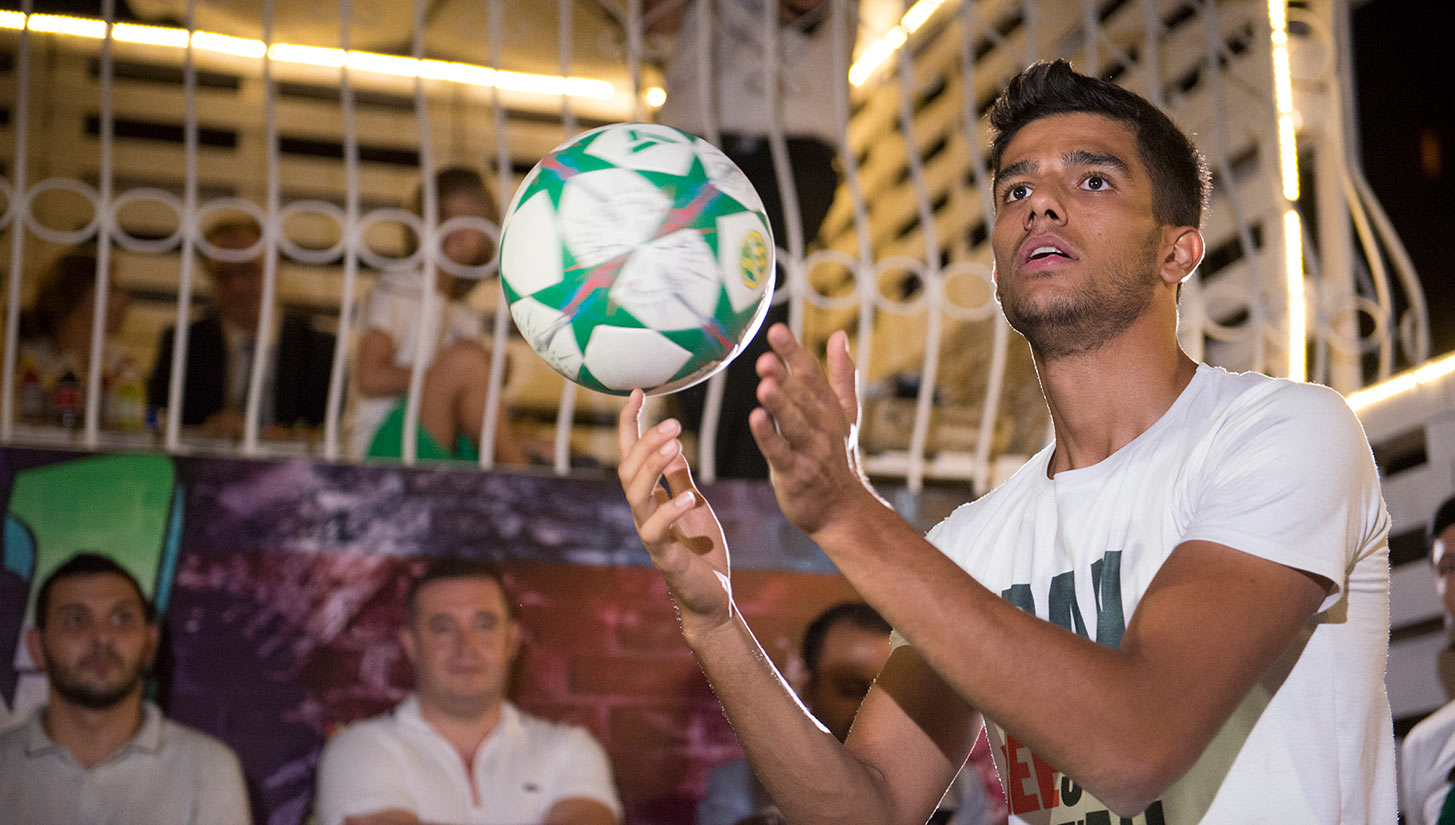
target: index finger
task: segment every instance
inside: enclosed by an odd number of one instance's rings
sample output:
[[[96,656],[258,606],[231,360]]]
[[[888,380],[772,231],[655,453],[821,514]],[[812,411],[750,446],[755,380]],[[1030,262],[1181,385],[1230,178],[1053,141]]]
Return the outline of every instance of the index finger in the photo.
[[[639,389],[633,389],[619,415],[618,436],[620,458],[625,459],[640,438],[640,415],[644,402],[644,392]]]
[[[780,322],[773,325],[768,331],[768,342],[781,361],[785,364],[791,374],[803,375],[811,372],[820,371],[818,360],[800,343],[786,324]]]

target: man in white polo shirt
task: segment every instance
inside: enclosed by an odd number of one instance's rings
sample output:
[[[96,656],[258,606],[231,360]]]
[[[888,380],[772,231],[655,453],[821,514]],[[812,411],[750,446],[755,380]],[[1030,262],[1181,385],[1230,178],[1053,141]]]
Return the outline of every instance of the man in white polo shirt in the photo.
[[[432,564],[409,588],[401,643],[415,670],[415,692],[386,714],[351,725],[328,742],[320,759],[315,811],[319,825],[416,825],[421,822],[449,825],[617,825],[621,811],[606,753],[587,731],[579,727],[549,722],[523,713],[505,698],[510,669],[519,646],[519,628],[499,570],[490,564],[467,559],[443,559]]]

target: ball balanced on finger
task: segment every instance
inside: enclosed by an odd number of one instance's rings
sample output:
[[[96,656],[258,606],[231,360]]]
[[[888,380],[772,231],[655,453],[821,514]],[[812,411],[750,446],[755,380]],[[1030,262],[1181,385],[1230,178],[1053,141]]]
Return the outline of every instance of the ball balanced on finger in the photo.
[[[627,123],[590,130],[560,145],[535,166],[519,187],[502,225],[500,268],[504,293],[514,320],[528,344],[561,375],[590,389],[622,396],[639,387],[651,394],[672,392],[702,381],[726,365],[757,332],[771,300],[774,244],[761,200],[741,171],[715,146],[684,132],[660,125]]]

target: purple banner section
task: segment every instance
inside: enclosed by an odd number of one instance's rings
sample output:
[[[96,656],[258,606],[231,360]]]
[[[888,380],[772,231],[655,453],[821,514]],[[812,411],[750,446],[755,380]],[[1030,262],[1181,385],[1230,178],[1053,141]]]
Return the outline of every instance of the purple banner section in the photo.
[[[678,633],[674,608],[637,537],[614,476],[570,478],[446,469],[0,449],[0,493],[7,503],[0,587],[0,720],[18,718],[44,698],[44,681],[18,643],[30,621],[26,609],[39,580],[71,554],[85,548],[110,553],[136,573],[163,611],[164,642],[152,688],[168,715],[221,738],[237,751],[244,764],[256,820],[271,825],[299,825],[309,819],[317,754],[328,735],[351,721],[386,710],[407,694],[412,674],[397,642],[407,581],[433,556],[455,555],[500,561],[521,611],[526,640],[513,683],[513,699],[526,711],[587,726],[607,747],[631,825],[688,824],[709,770],[739,753],[727,724]],[[725,481],[706,490],[734,546],[734,597],[775,661],[791,656],[804,625],[825,606],[853,596],[821,551],[782,519],[766,483]]]

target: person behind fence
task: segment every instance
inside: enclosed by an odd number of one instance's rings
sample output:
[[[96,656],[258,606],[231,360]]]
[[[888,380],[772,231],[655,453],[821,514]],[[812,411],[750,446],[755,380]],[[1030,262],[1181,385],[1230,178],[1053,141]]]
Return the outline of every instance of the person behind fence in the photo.
[[[346,726],[326,744],[319,762],[314,810],[319,825],[416,825],[420,823],[472,823],[482,825],[616,825],[622,811],[605,751],[583,727],[550,722],[522,712],[507,698],[510,670],[519,648],[521,628],[501,571],[488,562],[446,557],[432,563],[407,588],[405,623],[399,639],[414,672],[414,691],[391,712]]]
[[[479,282],[452,275],[440,267],[427,264],[436,297],[430,318],[420,317],[425,277],[417,270],[392,270],[381,274],[361,312],[362,329],[354,372],[355,396],[351,439],[356,456],[398,458],[402,453],[406,399],[417,347],[425,346],[427,367],[418,416],[417,457],[428,460],[477,460],[488,389],[491,355],[482,342],[485,331],[480,314],[463,300]],[[470,168],[450,167],[435,172],[438,223],[466,215],[496,221],[495,205],[480,175]],[[440,251],[459,265],[481,265],[491,256],[491,239],[478,229],[463,227],[447,233],[440,244]],[[526,464],[530,460],[514,436],[503,400],[499,407],[494,438],[494,459],[502,464]],[[416,194],[415,211],[422,213],[422,195]]]
[[[836,0],[778,0],[777,76],[770,77],[761,0],[714,0],[710,2],[658,0],[647,7],[650,31],[675,34],[665,72],[666,99],[656,120],[708,139],[710,121],[720,128],[720,147],[749,178],[763,201],[776,243],[783,248],[788,242],[785,209],[770,148],[769,127],[775,120],[782,126],[798,209],[797,218],[805,245],[812,243],[826,218],[840,179],[836,164],[839,133],[835,102],[841,81],[836,72],[831,12]],[[727,367],[714,456],[719,478],[767,478],[767,467],[746,424],[753,405],[753,362],[769,348],[760,332]],[[706,384],[675,394],[683,418],[692,429],[698,428],[705,402]],[[857,1],[837,0],[846,20],[840,45],[847,60],[851,56],[856,32]],[[712,94],[702,94],[704,15],[711,16],[710,70]],[[787,318],[787,303],[773,303],[760,329]],[[770,110],[765,90],[775,82],[780,104],[777,111]]]
[[[85,247],[61,254],[45,271],[30,305],[21,314],[19,344],[17,348],[15,401],[18,421],[31,424],[53,424],[76,429],[84,424],[99,260],[93,247]],[[116,281],[114,270],[108,276],[102,343],[100,424],[103,428],[139,430],[145,426],[144,390],[139,373],[117,341],[131,300],[127,291]]]
[[[251,218],[224,221],[207,230],[207,241],[225,250],[258,249],[257,254],[240,261],[224,261],[203,254],[202,263],[212,287],[213,306],[188,326],[187,351],[180,412],[169,401],[176,327],[168,327],[159,338],[157,355],[146,386],[149,408],[164,409],[182,415],[182,425],[215,437],[241,438],[244,433],[245,415],[262,306],[264,271],[260,229]],[[275,312],[266,339],[259,418],[259,428],[272,437],[284,436],[290,430],[316,428],[323,425],[335,346],[335,336],[315,328],[309,317],[299,311]]]
[[[847,337],[839,331],[828,340],[827,374],[782,324],[767,330],[774,352],[757,361],[759,402],[750,419],[784,516],[819,545],[859,593],[896,627],[895,649],[863,703],[846,744],[819,730],[783,685],[732,601],[724,535],[682,458],[679,423],[669,419],[639,434],[639,392],[622,409],[620,478],[639,531],[677,604],[681,630],[720,698],[757,775],[794,825],[923,822],[964,760],[984,717],[1014,822],[1264,823],[1393,822],[1396,816],[1393,727],[1384,681],[1388,650],[1389,522],[1368,440],[1345,399],[1326,387],[1209,367],[1188,357],[1177,344],[1178,289],[1204,255],[1200,225],[1209,179],[1201,154],[1167,116],[1140,96],[1056,62],[1035,64],[1014,77],[990,111],[995,285],[1005,318],[1028,340],[1054,424],[1054,440],[1001,486],[957,509],[924,537],[871,489],[862,471],[855,438],[859,407]]]
[[[798,691],[808,711],[839,741],[845,741],[863,699],[890,654],[890,626],[870,605],[860,602],[842,602],[823,611],[806,628],[801,646],[802,684]],[[782,822],[781,814],[744,758],[720,765],[709,776],[707,789],[697,809],[697,825],[768,825]],[[989,795],[974,755],[969,766],[961,771],[930,822],[934,825],[987,825],[1005,821],[1004,806]]]
[[[59,823],[125,825],[250,825],[249,804],[239,760],[226,744],[165,717],[156,705],[143,699],[144,678],[156,655],[159,635],[152,608],[133,576],[109,557],[94,553],[79,553],[62,564],[43,581],[36,595],[34,622],[25,639],[30,656],[47,677],[48,701],[21,723],[0,735],[0,819],[22,825]]]
[[[1401,748],[1400,773],[1400,807],[1405,825],[1455,825],[1455,700],[1443,706],[1414,726],[1404,738]],[[1455,542],[1455,496],[1442,503],[1431,518],[1426,533],[1427,544],[1435,576],[1435,586],[1444,610],[1447,631],[1455,622]]]

